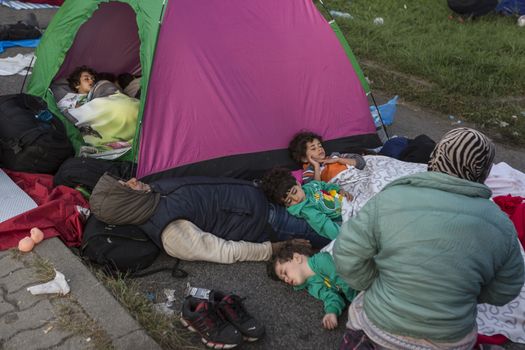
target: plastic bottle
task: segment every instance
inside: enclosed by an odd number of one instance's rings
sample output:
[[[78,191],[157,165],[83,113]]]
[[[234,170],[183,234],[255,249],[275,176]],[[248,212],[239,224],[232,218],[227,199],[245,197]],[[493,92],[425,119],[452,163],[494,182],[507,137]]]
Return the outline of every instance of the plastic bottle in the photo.
[[[353,18],[351,14],[346,12],[337,11],[333,10],[329,10],[330,14],[334,17],[338,17],[342,18],[351,19]]]

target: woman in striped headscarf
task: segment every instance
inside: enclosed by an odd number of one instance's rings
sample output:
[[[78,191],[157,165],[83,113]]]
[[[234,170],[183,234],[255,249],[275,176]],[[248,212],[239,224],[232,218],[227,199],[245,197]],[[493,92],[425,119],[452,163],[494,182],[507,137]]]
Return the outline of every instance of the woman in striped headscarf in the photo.
[[[518,295],[524,281],[524,267],[514,226],[505,214],[490,200],[491,190],[483,184],[489,172],[494,156],[494,145],[485,135],[473,129],[462,128],[449,131],[434,149],[426,172],[399,178],[388,185],[365,205],[355,218],[343,224],[334,248],[334,258],[339,275],[354,289],[364,291],[351,303],[343,349],[350,346],[354,340],[368,337],[374,348],[401,349],[471,349],[476,341],[476,315],[478,303],[504,305]]]

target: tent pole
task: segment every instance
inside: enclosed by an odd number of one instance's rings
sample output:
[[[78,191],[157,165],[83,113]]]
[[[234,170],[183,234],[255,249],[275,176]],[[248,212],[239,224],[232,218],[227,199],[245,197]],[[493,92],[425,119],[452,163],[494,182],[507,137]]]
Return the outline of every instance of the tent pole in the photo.
[[[33,57],[32,57],[29,65],[26,70],[26,73],[23,80],[21,88],[20,93],[23,93],[23,91],[28,75],[33,63],[35,57],[33,54]]]
[[[370,95],[372,99],[372,101],[378,113],[379,118],[383,129],[388,140],[390,138],[387,129],[380,112],[377,104],[373,95],[372,91],[370,89]],[[336,22],[334,18],[324,3],[323,0],[318,0],[318,1],[321,5],[331,20],[332,21]]]
[[[374,93],[370,92],[370,95],[372,99],[374,105],[377,111],[381,124],[387,138],[387,140],[390,139],[386,126],[384,123],[382,116],[373,94]]]

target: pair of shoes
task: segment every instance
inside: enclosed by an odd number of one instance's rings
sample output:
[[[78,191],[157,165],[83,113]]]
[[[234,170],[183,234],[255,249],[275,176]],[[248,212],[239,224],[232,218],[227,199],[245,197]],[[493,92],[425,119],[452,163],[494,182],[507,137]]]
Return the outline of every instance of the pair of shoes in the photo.
[[[217,349],[231,349],[241,344],[243,340],[250,341],[254,341],[263,336],[265,331],[264,326],[247,313],[240,297],[233,294],[227,294],[217,291],[212,291],[208,300],[199,299],[189,295],[184,301],[180,319],[183,326],[194,332],[198,332],[201,336],[203,342],[209,347]]]

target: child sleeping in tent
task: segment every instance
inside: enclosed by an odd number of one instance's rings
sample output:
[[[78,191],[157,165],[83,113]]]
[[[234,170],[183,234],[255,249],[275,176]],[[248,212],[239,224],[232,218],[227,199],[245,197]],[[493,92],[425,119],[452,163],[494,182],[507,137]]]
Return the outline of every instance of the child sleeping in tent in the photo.
[[[79,130],[86,144],[91,147],[84,147],[83,151],[86,155],[98,158],[114,159],[126,152],[131,148],[136,128],[139,106],[139,101],[120,92],[117,86],[109,80],[102,80],[95,82],[97,75],[95,71],[85,66],[75,68],[68,79],[69,86],[76,92],[66,94],[58,103],[58,107],[62,112]]]

